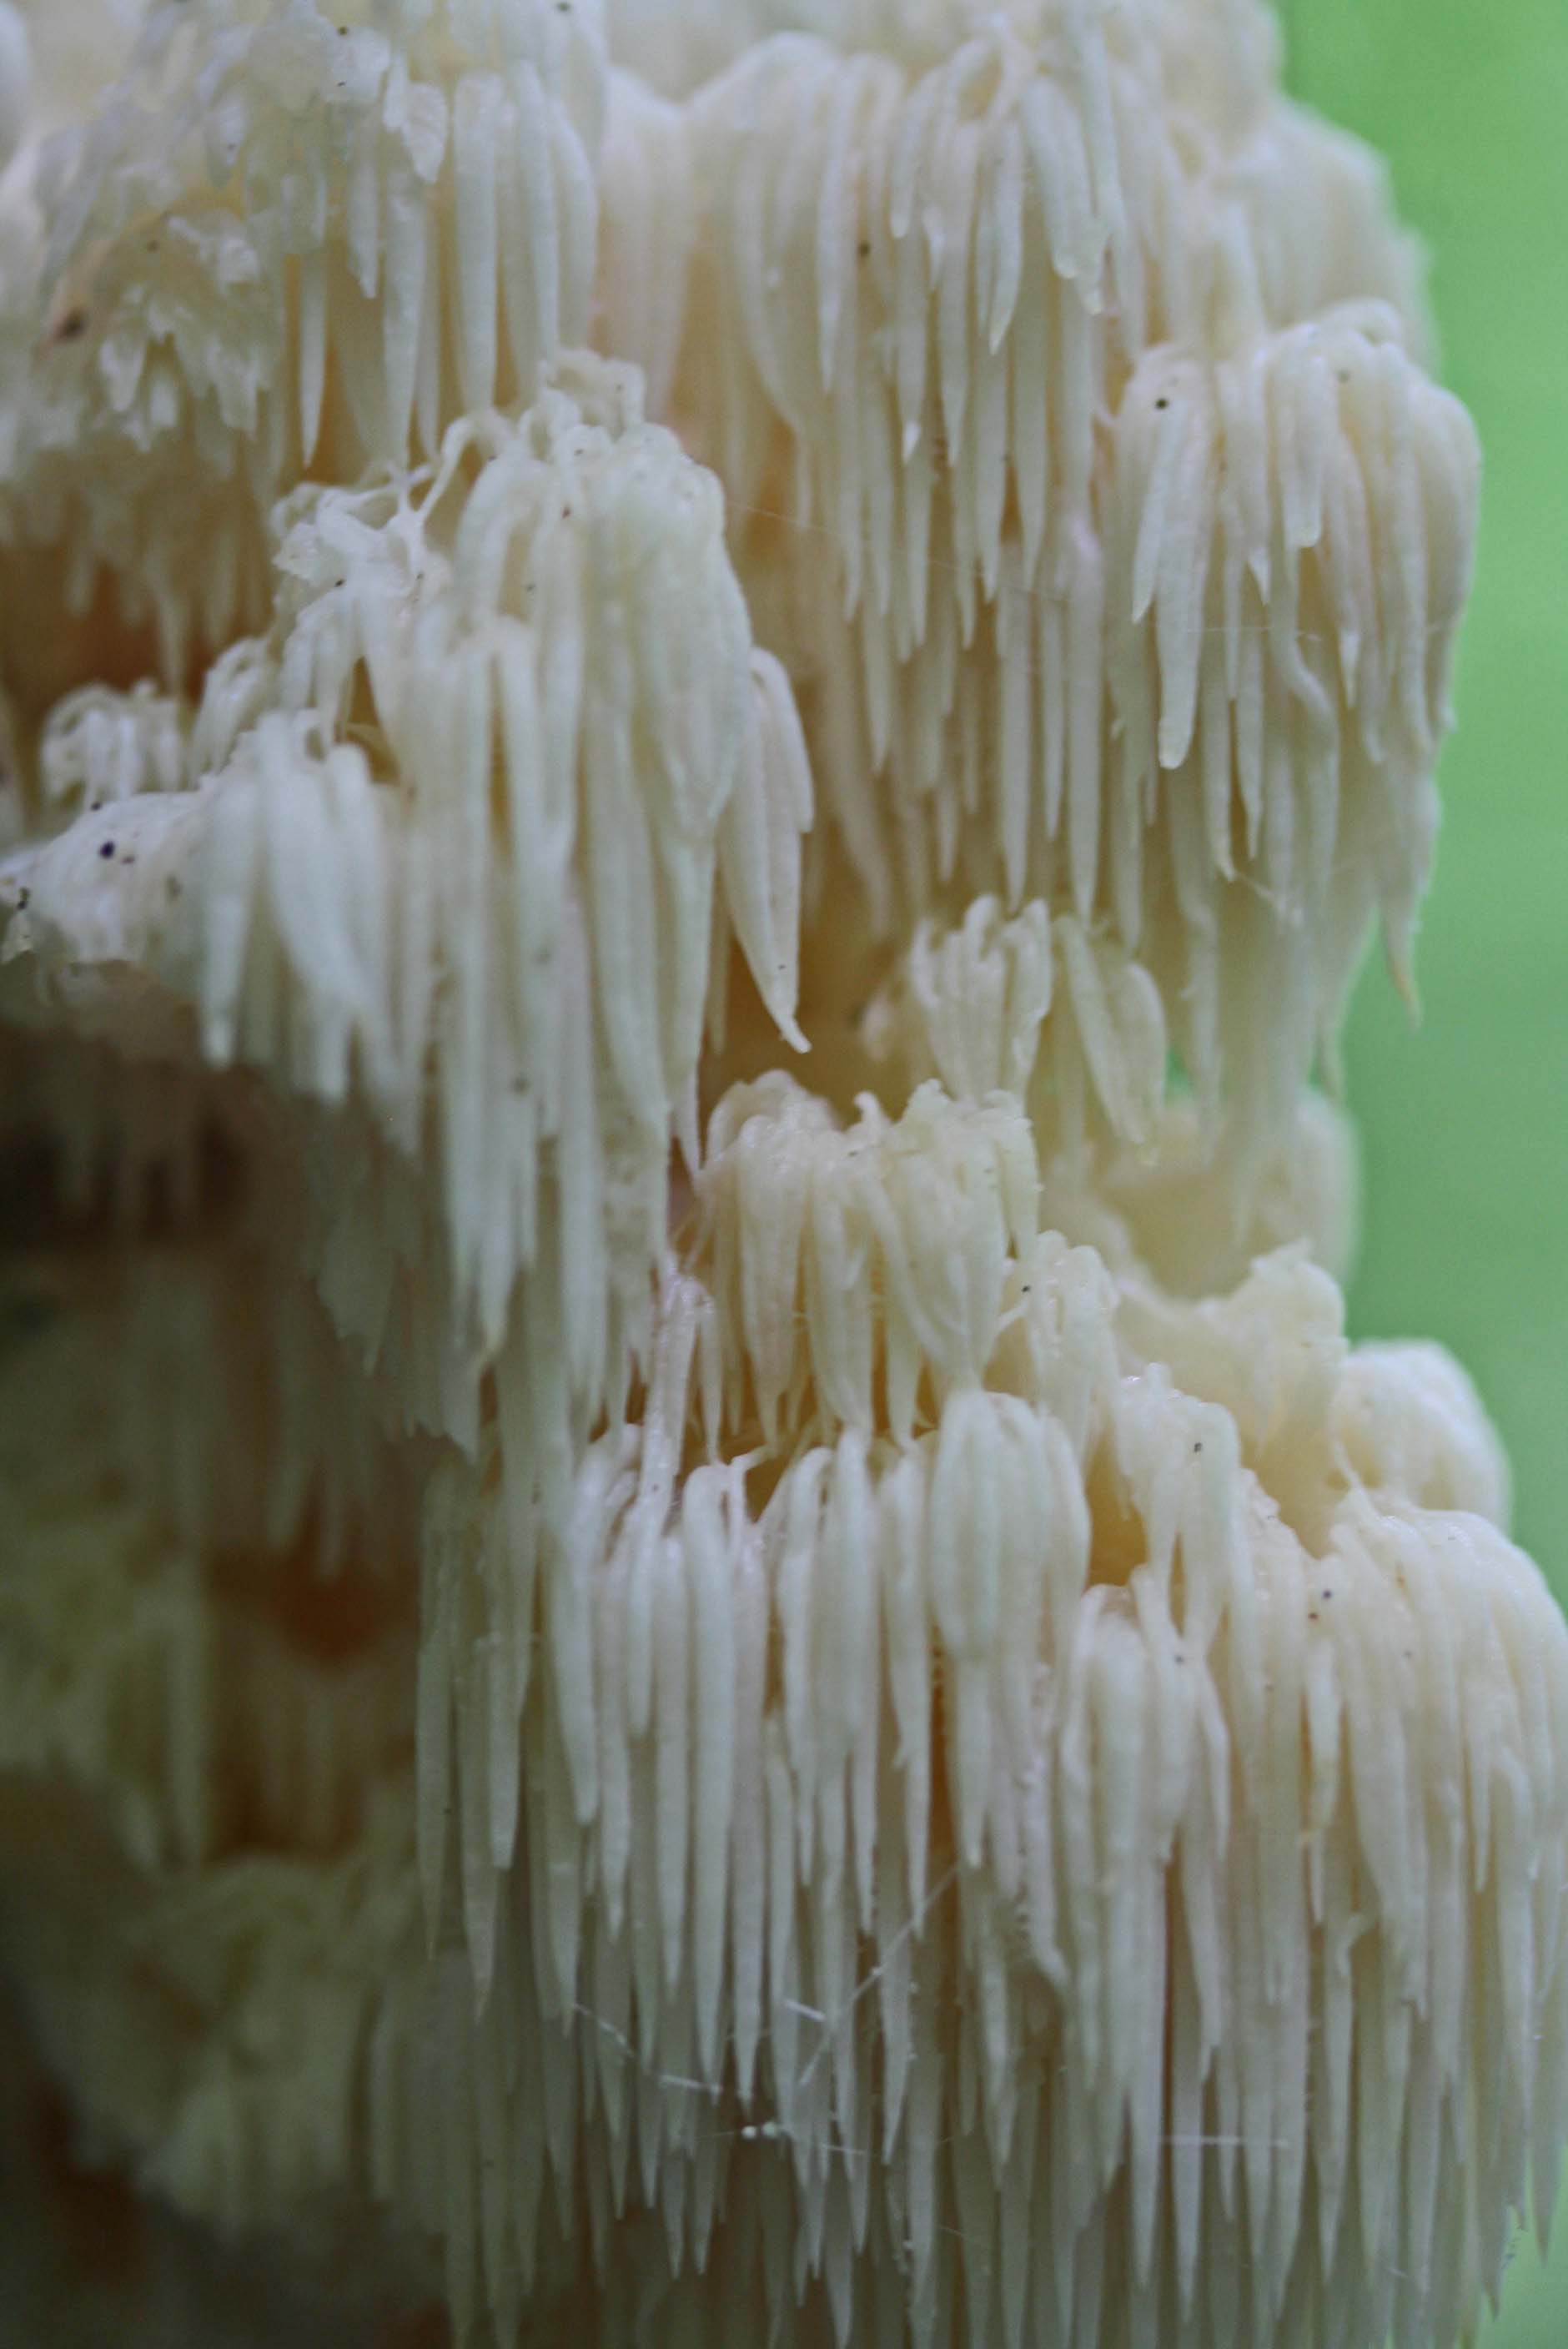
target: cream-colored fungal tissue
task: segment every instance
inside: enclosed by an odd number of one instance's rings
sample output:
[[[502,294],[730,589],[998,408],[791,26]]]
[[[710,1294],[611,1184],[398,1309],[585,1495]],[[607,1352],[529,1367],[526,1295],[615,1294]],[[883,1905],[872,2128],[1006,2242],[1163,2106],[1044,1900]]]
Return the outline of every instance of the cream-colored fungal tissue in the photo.
[[[1549,2214],[1568,2119],[1568,1634],[1536,1568],[1510,1544],[1505,1465],[1464,1374],[1427,1344],[1349,1345],[1340,1295],[1357,1207],[1335,1038],[1370,931],[1407,992],[1478,492],[1470,424],[1429,373],[1418,264],[1369,154],[1285,98],[1263,0],[165,0],[0,6],[0,2333],[33,2349],[1456,2349],[1497,2291],[1516,2227]]]

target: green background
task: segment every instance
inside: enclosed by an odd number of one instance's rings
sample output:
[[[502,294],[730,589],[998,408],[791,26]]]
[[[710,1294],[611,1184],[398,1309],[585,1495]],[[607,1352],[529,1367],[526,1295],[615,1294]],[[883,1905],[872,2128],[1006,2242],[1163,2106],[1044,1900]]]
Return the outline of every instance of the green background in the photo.
[[[1516,1533],[1568,1601],[1568,0],[1283,0],[1292,86],[1326,112],[1372,140],[1389,159],[1400,207],[1429,243],[1443,373],[1475,414],[1487,456],[1480,560],[1458,685],[1459,728],[1442,768],[1446,818],[1418,962],[1425,1018],[1413,1037],[1381,968],[1368,969],[1355,1007],[1347,1060],[1350,1092],[1366,1142],[1367,1213],[1352,1309],[1357,1334],[1439,1336],[1468,1364],[1502,1432],[1515,1464]],[[1485,2349],[1568,2349],[1568,2197],[1560,2204],[1550,2266],[1521,2238],[1500,2319],[1484,2333]]]

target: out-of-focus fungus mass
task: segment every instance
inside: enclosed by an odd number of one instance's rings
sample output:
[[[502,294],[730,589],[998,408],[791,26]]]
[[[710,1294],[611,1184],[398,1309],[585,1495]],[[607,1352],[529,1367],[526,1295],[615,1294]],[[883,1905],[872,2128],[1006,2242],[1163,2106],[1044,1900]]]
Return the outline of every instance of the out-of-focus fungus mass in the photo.
[[[5,2292],[50,2341],[393,2341],[443,2298],[458,2342],[1089,2349],[1452,2349],[1497,2286],[1516,2219],[1550,2209],[1568,2098],[1568,1638],[1535,1570],[1508,1542],[1503,1464],[1464,1376],[1431,1347],[1347,1345],[1339,1288],[1356,1215],[1349,1130],[1316,1093],[1371,925],[1406,986],[1477,492],[1468,419],[1425,373],[1418,267],[1367,154],[1279,96],[1270,19],[1247,0],[92,0],[0,16],[0,1942],[29,2057],[67,2117],[49,2154],[23,2103],[7,2116]],[[72,2235],[88,2176],[128,2182],[113,2261]]]

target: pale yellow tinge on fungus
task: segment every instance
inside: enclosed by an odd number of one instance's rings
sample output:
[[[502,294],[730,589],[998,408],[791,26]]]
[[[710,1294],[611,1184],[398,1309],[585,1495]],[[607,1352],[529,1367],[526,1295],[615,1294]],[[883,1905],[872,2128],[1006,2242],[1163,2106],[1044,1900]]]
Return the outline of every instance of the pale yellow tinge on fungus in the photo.
[[[1476,456],[1463,412],[1424,376],[1417,273],[1369,158],[1278,98],[1269,22],[1248,0],[773,0],[695,9],[656,0],[163,0],[120,82],[77,97],[0,12],[0,1951],[79,2149],[212,2232],[281,2241],[337,2349],[443,2290],[459,2339],[1070,2349],[1452,2349],[1498,2284],[1516,2217],[1549,2210],[1568,2116],[1568,1633],[1507,1531],[1507,1473],[1463,1373],[1431,1347],[1348,1346],[1341,1300],[1357,1187],[1346,1122],[1313,1093],[1373,918],[1405,978],[1472,533]]]

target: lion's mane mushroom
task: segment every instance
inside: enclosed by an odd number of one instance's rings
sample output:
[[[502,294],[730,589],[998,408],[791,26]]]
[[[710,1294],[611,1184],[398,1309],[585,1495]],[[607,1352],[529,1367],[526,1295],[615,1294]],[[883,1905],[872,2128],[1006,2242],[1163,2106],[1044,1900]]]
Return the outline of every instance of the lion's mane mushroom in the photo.
[[[1270,26],[1250,0],[735,0],[162,1],[113,86],[90,91],[92,6],[67,8],[36,58],[0,11],[0,1947],[33,2049],[69,2106],[77,2162],[118,2171],[205,2242],[264,2240],[338,2345],[443,2292],[458,2339],[1367,2349],[1464,2338],[1530,2201],[1544,2220],[1568,2125],[1568,1632],[1507,1530],[1507,1475],[1474,1392],[1435,1348],[1347,1344],[1339,1288],[1355,1225],[1355,1150],[1343,1115],[1310,1092],[1374,917],[1405,979],[1473,524],[1476,457],[1464,414],[1424,376],[1418,276],[1368,157],[1277,97]],[[145,2320],[163,2257],[121,2288],[121,2333]]]

